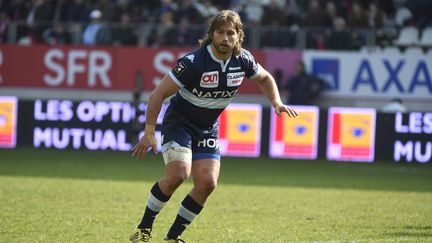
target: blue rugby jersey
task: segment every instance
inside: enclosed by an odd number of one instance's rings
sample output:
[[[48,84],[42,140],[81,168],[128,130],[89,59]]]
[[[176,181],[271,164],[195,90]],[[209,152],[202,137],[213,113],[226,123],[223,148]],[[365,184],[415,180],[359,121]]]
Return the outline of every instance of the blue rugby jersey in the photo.
[[[202,128],[207,128],[213,126],[221,112],[227,107],[237,92],[245,76],[252,79],[258,76],[259,70],[257,63],[249,51],[242,49],[239,56],[233,56],[225,62],[217,58],[212,52],[210,45],[194,50],[178,60],[176,65],[169,73],[170,76],[181,88],[170,101],[171,108],[183,114],[189,121]]]

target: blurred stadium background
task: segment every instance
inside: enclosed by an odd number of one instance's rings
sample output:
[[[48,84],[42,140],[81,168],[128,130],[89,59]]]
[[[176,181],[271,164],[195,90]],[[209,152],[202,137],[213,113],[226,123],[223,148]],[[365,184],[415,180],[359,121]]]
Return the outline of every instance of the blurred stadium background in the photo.
[[[396,197],[389,196],[386,200],[398,200],[411,209],[426,201],[431,201],[432,119],[432,2],[425,0],[367,0],[359,1],[337,0],[222,0],[92,0],[12,0],[0,2],[0,176],[3,214],[14,210],[14,202],[21,201],[21,196],[13,193],[35,189],[21,187],[21,181],[31,182],[35,177],[50,178],[74,178],[116,181],[128,180],[128,173],[135,173],[131,180],[140,180],[134,169],[116,174],[120,169],[112,158],[135,168],[141,164],[129,161],[128,152],[139,136],[145,122],[146,101],[150,92],[183,54],[197,47],[197,39],[205,35],[207,20],[220,9],[237,10],[245,24],[246,37],[244,46],[252,52],[259,62],[276,77],[283,99],[298,108],[302,115],[297,119],[278,118],[274,116],[268,103],[252,83],[245,81],[233,103],[221,116],[220,146],[231,171],[221,181],[227,184],[270,186],[286,188],[329,188],[402,192]],[[380,230],[393,233],[381,238],[376,231],[351,235],[339,234],[335,242],[355,241],[420,242],[431,241],[430,226],[425,218],[432,214],[431,207],[423,206],[417,210],[407,211],[399,208],[394,212],[403,215],[397,220],[387,215],[388,222],[374,221],[375,225],[398,222]],[[295,103],[289,88],[300,62],[304,64],[308,79],[322,81],[322,93],[304,103]],[[19,239],[18,228],[27,226],[27,221],[17,221],[26,211],[9,214],[0,226],[0,242]],[[332,241],[331,226],[325,235],[315,234],[312,229],[298,228],[287,241]],[[150,156],[160,166],[145,164],[142,169],[162,173],[161,158]],[[138,211],[123,211],[123,225],[140,210],[139,205],[127,205]],[[55,241],[56,230],[44,237],[42,232],[34,239],[38,242]],[[242,170],[239,162],[251,164],[251,168],[237,178],[232,171]],[[93,232],[77,241],[94,242],[98,229],[93,227]],[[118,227],[112,242],[122,242]],[[40,158],[34,160],[23,158],[23,152]],[[77,167],[71,158],[75,153],[81,160]],[[146,187],[157,175],[143,178]],[[259,234],[251,234],[244,239],[262,239]],[[274,238],[268,242],[285,242],[283,236]],[[269,165],[267,173],[259,165],[260,161]],[[65,186],[55,197],[71,191]],[[405,227],[405,233],[392,232],[398,227]],[[93,225],[91,219],[76,224]],[[202,242],[199,233],[195,233],[195,241]],[[35,215],[46,215],[42,208]],[[308,231],[308,236],[300,237],[302,231]],[[370,200],[378,200],[379,195],[373,195]],[[34,198],[29,202],[39,204],[38,199]],[[71,238],[65,238],[67,242],[78,242]],[[225,242],[238,242],[228,237]],[[51,182],[35,181],[35,185]],[[411,222],[404,226],[402,220]],[[84,153],[95,150],[104,152]],[[334,161],[357,163],[334,163]]]

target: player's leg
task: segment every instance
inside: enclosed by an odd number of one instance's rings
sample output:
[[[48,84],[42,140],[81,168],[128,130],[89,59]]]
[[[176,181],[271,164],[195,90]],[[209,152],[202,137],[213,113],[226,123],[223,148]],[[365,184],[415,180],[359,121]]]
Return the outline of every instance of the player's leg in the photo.
[[[220,170],[220,160],[216,159],[202,159],[200,160],[195,160],[192,165],[192,176],[194,185],[189,195],[194,201],[200,205],[204,205],[207,199],[214,190],[216,188]]]
[[[191,167],[192,153],[190,148],[191,140],[191,136],[183,129],[170,130],[168,125],[161,131],[164,138],[162,145],[162,152],[164,160],[166,166],[165,171],[165,175],[153,185],[148,199],[146,208],[142,219],[133,235],[139,235],[134,238],[143,238],[147,240],[136,240],[130,239],[134,242],[147,242],[151,236],[151,232],[154,221],[156,217],[181,183],[188,178],[191,172]],[[179,125],[177,124],[177,129]]]
[[[165,175],[158,181],[158,185],[161,191],[165,195],[172,195],[175,191],[189,176],[191,172],[191,150],[183,147],[183,148],[173,148],[163,153],[165,162],[166,164]],[[181,149],[184,151],[179,151]]]
[[[191,170],[191,163],[183,160],[174,160],[170,161],[166,161],[166,166],[165,175],[159,181],[155,183],[150,192],[143,218],[130,238],[134,242],[148,242],[151,237],[151,233],[154,221],[156,217],[165,205],[171,196],[184,180],[186,180],[190,174]],[[180,152],[180,155],[174,155],[178,158],[180,156],[184,156],[183,152]],[[190,157],[190,151],[186,157]],[[164,153],[170,153],[169,151]],[[173,153],[179,153],[178,151]]]
[[[216,159],[201,159],[199,160],[194,160],[192,164],[192,174],[194,186],[190,193],[184,198],[179,208],[177,216],[166,237],[166,239],[178,239],[180,236],[187,227],[199,214],[203,208],[204,204],[209,196],[216,187],[220,169],[220,161]]]
[[[186,161],[180,160],[173,160],[166,164],[165,175],[154,184],[150,192],[149,197],[147,203],[146,210],[138,228],[152,228],[153,223],[157,215],[162,209],[175,191],[189,176],[191,171],[191,163]]]
[[[202,147],[196,146],[194,148],[192,167],[192,174],[194,186],[190,193],[183,200],[179,208],[177,216],[165,239],[178,239],[183,232],[187,227],[199,214],[203,208],[204,204],[209,196],[216,187],[220,169],[220,160],[219,149],[217,145],[217,139],[213,137],[210,137],[210,141],[214,141],[215,146],[207,146]],[[213,143],[206,144],[208,145]]]

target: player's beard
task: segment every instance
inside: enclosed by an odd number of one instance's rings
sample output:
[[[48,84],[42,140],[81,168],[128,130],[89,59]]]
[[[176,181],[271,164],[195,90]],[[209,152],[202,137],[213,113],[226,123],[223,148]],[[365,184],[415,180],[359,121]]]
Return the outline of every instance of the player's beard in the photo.
[[[217,43],[213,43],[214,47],[215,47],[216,51],[224,55],[231,54],[233,50],[233,47],[228,44],[226,44],[220,43],[222,44]]]

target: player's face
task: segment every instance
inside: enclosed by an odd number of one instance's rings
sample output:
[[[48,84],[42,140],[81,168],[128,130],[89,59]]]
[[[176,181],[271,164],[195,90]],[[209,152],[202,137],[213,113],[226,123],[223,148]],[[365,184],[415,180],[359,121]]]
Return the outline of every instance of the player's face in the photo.
[[[228,56],[229,57],[232,53],[234,47],[237,43],[239,38],[237,31],[231,23],[224,25],[217,29],[213,32],[213,45],[217,53],[218,54],[224,57]]]

